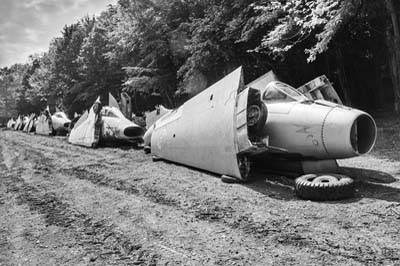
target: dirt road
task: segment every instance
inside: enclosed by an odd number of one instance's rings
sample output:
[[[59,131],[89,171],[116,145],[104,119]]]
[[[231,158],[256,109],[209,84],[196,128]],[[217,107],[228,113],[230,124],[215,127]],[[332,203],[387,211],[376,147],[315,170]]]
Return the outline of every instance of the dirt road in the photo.
[[[115,148],[90,149],[69,145],[65,139],[30,135],[20,132],[1,130],[0,138],[0,265],[246,265],[400,265],[400,161],[387,156],[383,148],[367,156],[339,162],[343,171],[358,179],[356,196],[352,199],[335,202],[311,202],[298,199],[293,192],[293,181],[284,177],[270,175],[259,178],[254,182],[246,185],[222,183],[217,176],[167,162],[152,162],[151,157],[140,150]]]

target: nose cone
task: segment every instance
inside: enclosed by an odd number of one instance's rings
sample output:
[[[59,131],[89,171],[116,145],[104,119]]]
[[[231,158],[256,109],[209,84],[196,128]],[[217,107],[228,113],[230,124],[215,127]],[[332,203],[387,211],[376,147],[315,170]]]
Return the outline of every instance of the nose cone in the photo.
[[[124,129],[124,135],[128,137],[139,137],[143,136],[144,132],[144,131],[141,127],[135,126],[129,126]]]

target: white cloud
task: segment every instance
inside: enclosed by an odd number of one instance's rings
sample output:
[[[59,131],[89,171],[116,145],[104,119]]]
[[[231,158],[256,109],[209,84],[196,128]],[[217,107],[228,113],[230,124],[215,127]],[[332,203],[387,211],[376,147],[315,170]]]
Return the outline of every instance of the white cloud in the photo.
[[[2,7],[0,10],[0,49],[1,53],[0,60],[0,67],[7,66],[16,63],[27,61],[29,55],[42,52],[47,50],[50,42],[55,37],[59,37],[64,25],[74,23],[79,19],[86,15],[98,14],[106,8],[108,4],[115,4],[117,0],[17,0],[1,0]]]

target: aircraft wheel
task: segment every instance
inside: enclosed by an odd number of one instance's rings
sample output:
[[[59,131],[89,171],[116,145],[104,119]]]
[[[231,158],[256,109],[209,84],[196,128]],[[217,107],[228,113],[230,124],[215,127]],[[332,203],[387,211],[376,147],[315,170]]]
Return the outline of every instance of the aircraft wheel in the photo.
[[[144,146],[144,153],[146,154],[150,154],[151,153],[151,149],[150,146]]]
[[[295,181],[295,189],[297,196],[304,199],[318,201],[322,201],[335,200],[347,198],[354,196],[354,182],[351,178],[344,175],[336,174],[308,174],[298,177]]]
[[[266,107],[262,102],[260,106],[254,105],[253,105],[249,107],[247,120],[248,120],[249,132],[250,134],[261,135],[267,119],[268,113],[267,107]]]
[[[251,165],[251,163],[248,157],[246,156],[240,156],[239,158],[238,156],[238,161],[239,171],[243,181],[248,179],[250,175]]]

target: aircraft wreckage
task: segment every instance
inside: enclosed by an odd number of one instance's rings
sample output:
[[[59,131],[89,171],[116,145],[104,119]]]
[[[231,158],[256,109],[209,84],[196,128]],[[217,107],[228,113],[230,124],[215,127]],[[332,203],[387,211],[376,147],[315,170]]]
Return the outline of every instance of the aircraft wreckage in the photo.
[[[66,135],[68,132],[69,126],[71,122],[71,121],[63,111],[57,110],[54,114],[50,114],[49,108],[46,108],[37,119],[36,125],[35,126],[35,130],[36,134],[45,135]]]
[[[107,142],[124,141],[134,143],[141,142],[144,133],[144,129],[127,119],[120,110],[117,102],[111,94],[109,94],[109,106],[102,106],[99,97],[95,102],[90,109],[89,112],[85,112],[76,123],[70,133],[68,141],[73,144],[89,147],[96,147],[101,142]]]
[[[335,174],[338,170],[336,160],[365,154],[371,150],[376,140],[376,126],[372,117],[365,112],[342,105],[340,100],[333,88],[324,76],[318,78],[297,89],[276,80],[269,75],[265,75],[245,86],[243,82],[242,69],[238,69],[189,100],[177,109],[168,111],[149,127],[145,135],[145,142],[155,159],[159,158],[216,173],[222,175],[224,181],[245,181],[249,179],[251,168],[255,166],[275,171],[290,171],[305,174],[296,180],[296,192],[300,197],[317,200],[331,200],[351,196],[353,189],[353,180],[343,175]]]
[[[7,128],[10,129],[14,129],[14,127],[16,123],[16,121],[12,118],[10,118],[7,123]]]

